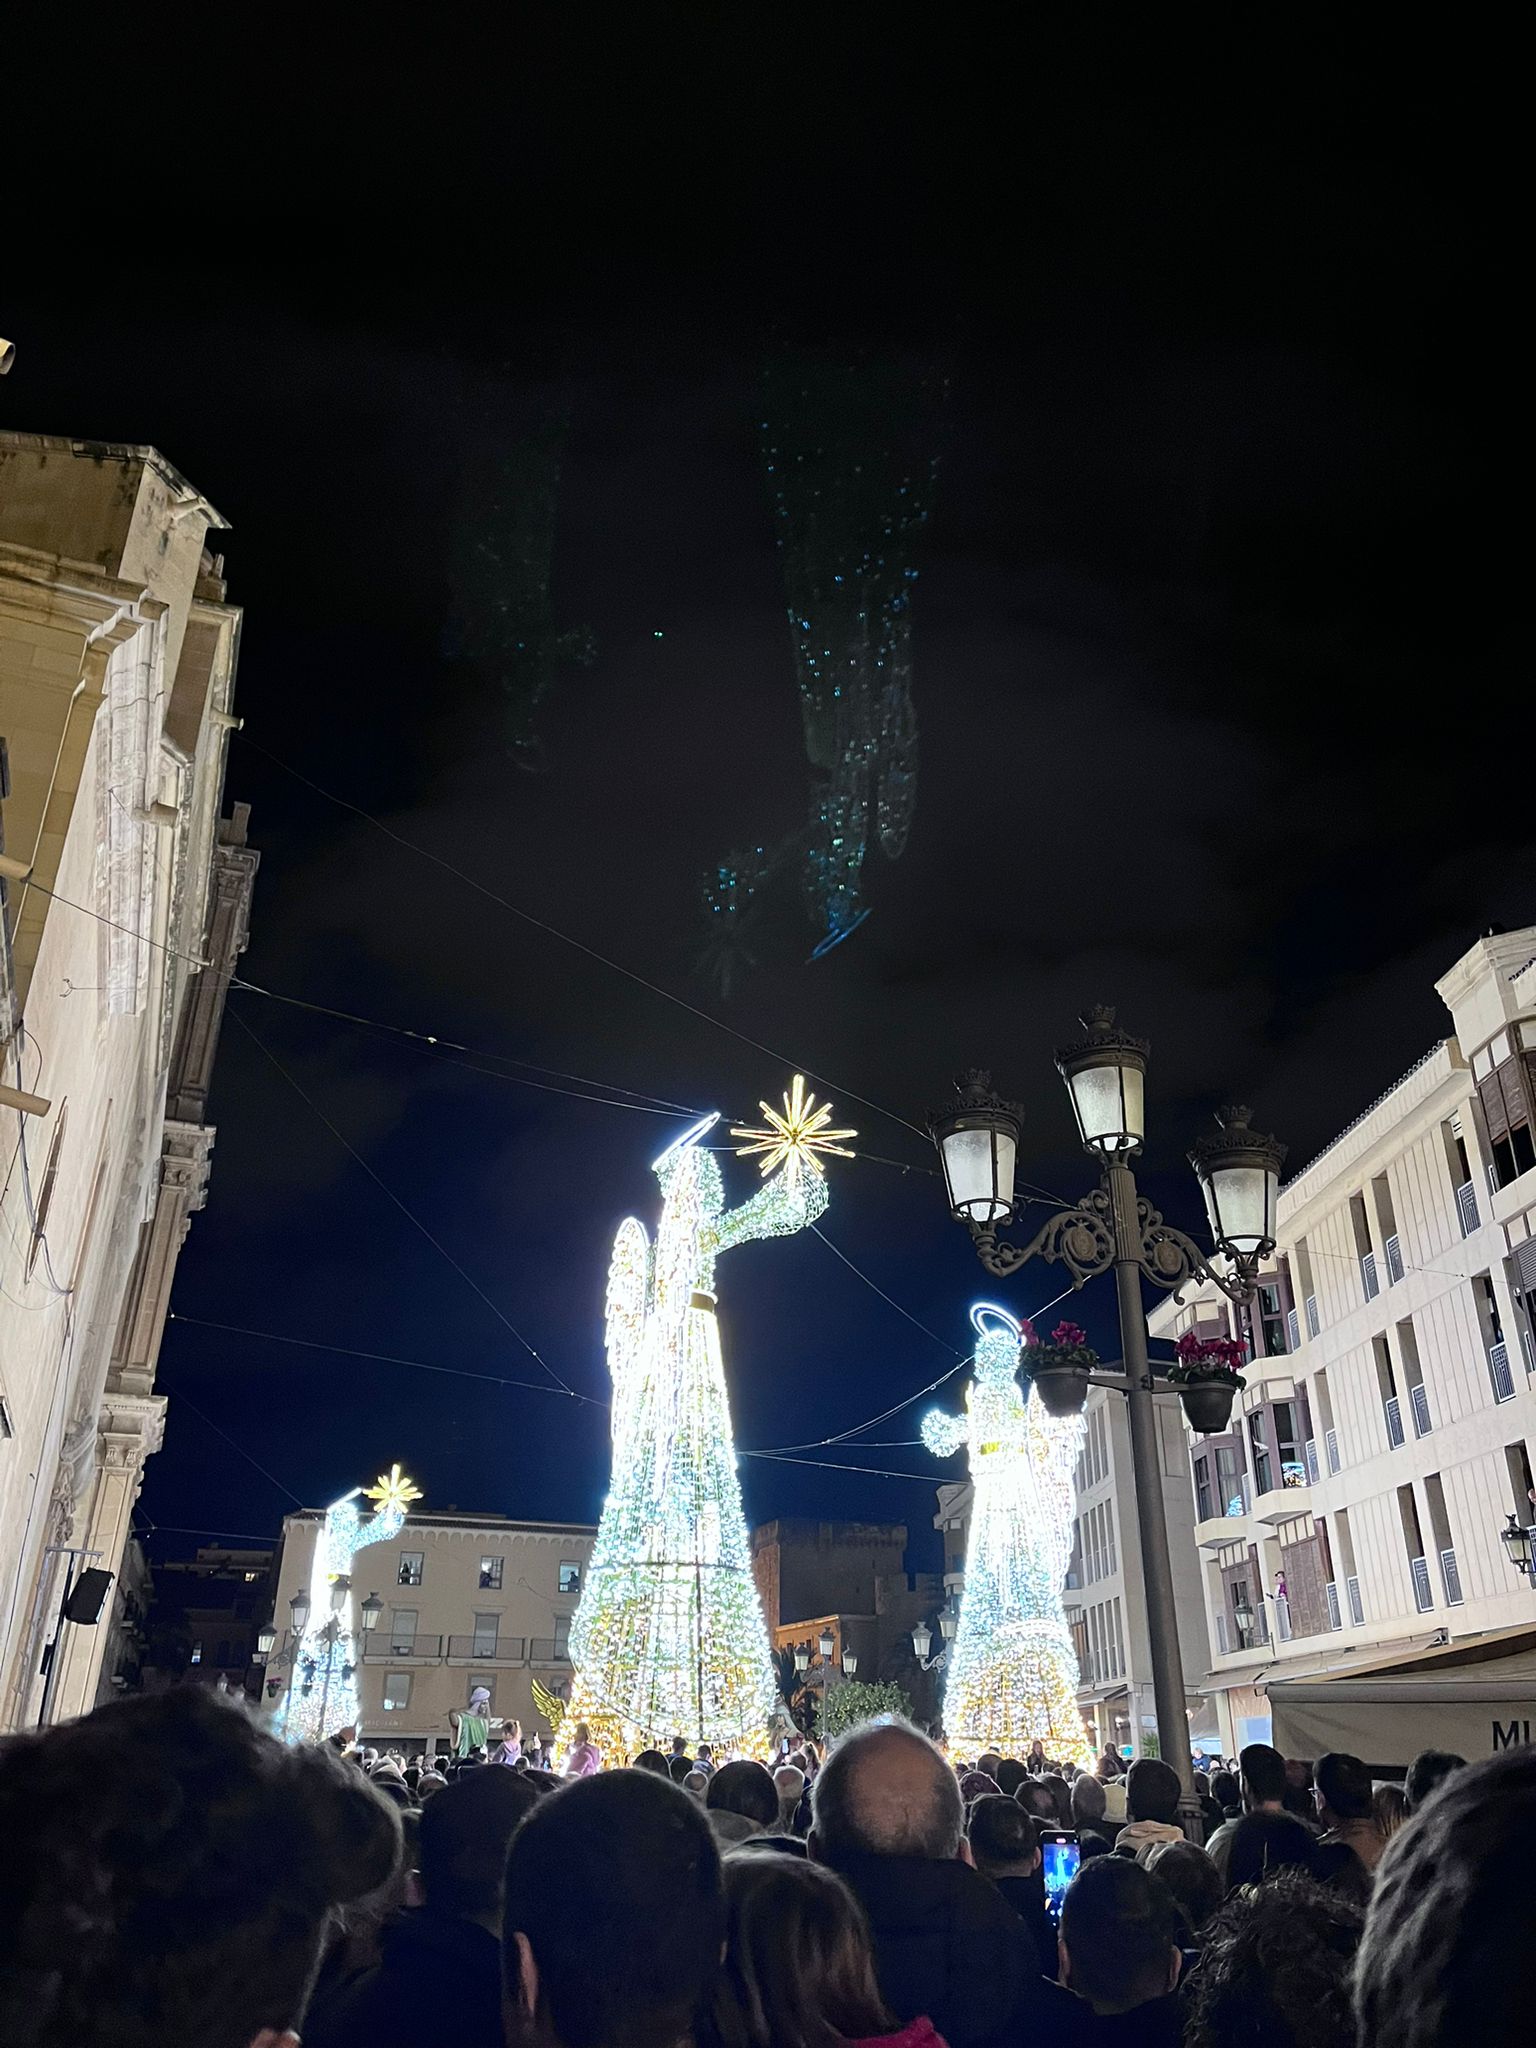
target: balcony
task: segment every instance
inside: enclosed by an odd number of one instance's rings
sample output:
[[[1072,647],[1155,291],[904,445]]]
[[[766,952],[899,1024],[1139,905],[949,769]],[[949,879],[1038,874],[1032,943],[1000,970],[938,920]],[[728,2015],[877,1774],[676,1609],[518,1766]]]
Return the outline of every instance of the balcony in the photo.
[[[1430,1611],[1434,1607],[1428,1562],[1426,1557],[1420,1556],[1409,1560],[1416,1608],[1421,1613]]]
[[[1515,1388],[1506,1345],[1501,1341],[1489,1346],[1487,1355],[1490,1375],[1496,1402],[1502,1403],[1514,1398]]]
[[[1418,1382],[1410,1390],[1410,1400],[1416,1436],[1421,1437],[1431,1433],[1432,1427],[1426,1388],[1423,1382]]]
[[[1341,1461],[1336,1428],[1330,1428],[1325,1431],[1324,1441],[1327,1469],[1330,1475],[1336,1475],[1341,1469]]]
[[[363,1640],[363,1662],[368,1663],[392,1662],[401,1664],[441,1661],[443,1638],[439,1635],[390,1635],[381,1632],[365,1634]]]
[[[1479,1228],[1480,1220],[1475,1184],[1469,1180],[1456,1190],[1456,1205],[1462,1236],[1466,1238]]]
[[[1256,1520],[1273,1525],[1311,1512],[1311,1501],[1306,1468],[1302,1463],[1288,1461],[1281,1464],[1279,1484],[1272,1486],[1255,1497],[1251,1512]]]
[[[564,1640],[544,1639],[529,1639],[527,1647],[528,1661],[533,1667],[554,1666],[568,1666],[570,1662],[568,1645]]]
[[[1446,1605],[1453,1606],[1462,1604],[1464,1598],[1459,1575],[1459,1568],[1454,1548],[1445,1548],[1440,1552],[1441,1575]]]
[[[450,1635],[447,1640],[447,1655],[450,1663],[457,1661],[472,1662],[478,1665],[521,1664],[525,1656],[525,1639],[482,1635]]]
[[[1405,1433],[1398,1396],[1392,1395],[1383,1400],[1383,1412],[1389,1448],[1400,1448],[1405,1443]]]
[[[1385,1250],[1389,1284],[1395,1284],[1403,1279],[1405,1268],[1399,1236],[1394,1234],[1386,1239]]]
[[[1245,1475],[1239,1483],[1240,1491],[1230,1498],[1222,1512],[1204,1517],[1195,1524],[1196,1542],[1201,1547],[1214,1549],[1247,1539],[1250,1508],[1250,1483]]]

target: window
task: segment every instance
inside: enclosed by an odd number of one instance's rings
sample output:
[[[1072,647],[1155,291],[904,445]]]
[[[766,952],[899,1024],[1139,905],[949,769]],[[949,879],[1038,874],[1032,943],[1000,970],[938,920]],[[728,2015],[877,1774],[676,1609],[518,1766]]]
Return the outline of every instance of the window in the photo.
[[[386,1675],[384,1685],[382,1703],[385,1712],[398,1711],[408,1708],[411,1694],[412,1676],[409,1672],[393,1672]]]
[[[419,1587],[423,1580],[424,1553],[401,1553],[397,1577],[397,1584],[402,1586]]]
[[[244,1582],[247,1584],[257,1583],[262,1575],[259,1572],[249,1571],[243,1574]]]
[[[419,1611],[415,1609],[394,1608],[391,1615],[390,1634],[390,1645],[391,1653],[398,1656],[409,1656],[413,1654],[414,1642],[418,1629]]]
[[[465,1700],[466,1707],[475,1690],[483,1688],[489,1693],[490,1697],[485,1709],[487,1715],[494,1715],[496,1678],[494,1673],[471,1674],[467,1681]]]
[[[554,1621],[554,1654],[557,1659],[567,1658],[569,1653],[568,1640],[571,1616],[555,1616]]]
[[[1261,1494],[1270,1490],[1273,1483],[1271,1461],[1264,1426],[1264,1411],[1260,1409],[1253,1412],[1248,1419],[1254,1470],[1256,1492]]]
[[[1503,1187],[1536,1165],[1536,1147],[1532,1138],[1530,1101],[1531,1079],[1528,1069],[1529,1054],[1522,1051],[1501,1061],[1477,1086],[1490,1140],[1490,1177],[1496,1187]]]
[[[581,1567],[579,1563],[566,1561],[559,1564],[558,1571],[558,1592],[563,1595],[581,1592]]]
[[[42,1176],[37,1187],[31,1237],[26,1263],[26,1274],[30,1276],[40,1252],[44,1249],[47,1221],[58,1177],[60,1154],[67,1122],[67,1102],[61,1104],[51,1139]],[[25,1146],[24,1135],[21,1142]]]
[[[195,1640],[191,1647],[189,1662],[193,1665],[200,1665],[202,1661],[203,1647],[201,1640]]]
[[[1219,1445],[1215,1449],[1217,1493],[1223,1515],[1230,1517],[1243,1515],[1246,1511],[1244,1492],[1244,1477],[1240,1449],[1235,1444]]]
[[[499,1556],[484,1556],[480,1559],[478,1584],[481,1589],[501,1589],[503,1582],[504,1559]]]
[[[1285,1354],[1289,1348],[1286,1337],[1284,1298],[1279,1283],[1261,1284],[1258,1289],[1258,1310],[1262,1333],[1264,1355],[1272,1357]]]
[[[1213,1515],[1213,1505],[1210,1483],[1209,1460],[1203,1456],[1194,1459],[1194,1471],[1197,1513],[1197,1520],[1202,1521],[1211,1519]]]
[[[474,1616],[474,1625],[471,1655],[493,1658],[497,1653],[500,1616],[496,1613],[478,1612]]]

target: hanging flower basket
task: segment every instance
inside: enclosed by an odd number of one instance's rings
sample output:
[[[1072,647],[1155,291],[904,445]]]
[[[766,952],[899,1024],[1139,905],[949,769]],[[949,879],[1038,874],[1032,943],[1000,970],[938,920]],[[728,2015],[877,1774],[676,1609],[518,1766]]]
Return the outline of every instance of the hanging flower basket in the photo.
[[[1100,1363],[1098,1355],[1088,1344],[1085,1332],[1077,1325],[1064,1321],[1055,1328],[1048,1343],[1027,1344],[1023,1361],[1047,1413],[1059,1419],[1083,1412],[1091,1373]]]
[[[1219,1433],[1229,1425],[1234,1400],[1243,1385],[1240,1367],[1247,1361],[1243,1345],[1226,1337],[1201,1337],[1191,1330],[1178,1340],[1175,1362],[1167,1371],[1167,1380],[1177,1389],[1191,1430],[1204,1435]]]

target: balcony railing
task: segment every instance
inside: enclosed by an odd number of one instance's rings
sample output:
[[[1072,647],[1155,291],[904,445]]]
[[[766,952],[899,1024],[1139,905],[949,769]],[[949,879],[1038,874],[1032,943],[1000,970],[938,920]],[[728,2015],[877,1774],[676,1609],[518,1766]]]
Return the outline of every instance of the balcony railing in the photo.
[[[1325,1584],[1325,1598],[1329,1630],[1337,1631],[1341,1629],[1342,1623],[1338,1583],[1331,1581]]]
[[[1336,1474],[1342,1469],[1336,1428],[1330,1428],[1325,1431],[1324,1443],[1327,1467],[1330,1475]]]
[[[1286,1326],[1288,1350],[1295,1353],[1300,1347],[1300,1329],[1298,1311],[1292,1306],[1286,1312]]]
[[[1459,1568],[1454,1548],[1444,1548],[1440,1554],[1441,1574],[1446,1604],[1452,1606],[1462,1604],[1464,1598],[1459,1575]]]
[[[1368,1302],[1379,1294],[1379,1280],[1374,1252],[1368,1252],[1360,1256],[1360,1270],[1365,1298]]]
[[[1352,1625],[1359,1626],[1364,1622],[1363,1604],[1359,1579],[1355,1576],[1349,1576],[1346,1581],[1346,1590],[1348,1609]]]
[[[1416,1607],[1419,1612],[1429,1611],[1433,1605],[1432,1591],[1428,1561],[1426,1557],[1420,1556],[1409,1560]]]
[[[1384,1399],[1383,1410],[1389,1445],[1394,1448],[1402,1446],[1406,1439],[1398,1397],[1394,1395]]]
[[[522,1662],[525,1654],[525,1639],[474,1634],[449,1636],[447,1653],[450,1658],[464,1658],[482,1662]]]
[[[1308,1483],[1317,1484],[1320,1475],[1317,1445],[1315,1439],[1306,1440],[1304,1453]]]
[[[383,1662],[401,1659],[441,1659],[443,1639],[440,1635],[411,1634],[388,1634],[381,1630],[363,1637],[363,1661],[368,1662]]]
[[[1470,1179],[1456,1190],[1456,1204],[1460,1226],[1463,1237],[1468,1237],[1479,1227],[1480,1219],[1475,1186]]]
[[[563,1640],[558,1642],[553,1639],[530,1639],[528,1643],[528,1658],[530,1663],[535,1664],[560,1662],[569,1663],[568,1644]]]
[[[1488,1348],[1488,1359],[1490,1374],[1496,1401],[1501,1403],[1514,1397],[1515,1388],[1506,1345],[1499,1341]]]
[[[1320,1318],[1316,1296],[1310,1293],[1305,1300],[1305,1314],[1307,1329],[1310,1337],[1316,1338],[1320,1331]]]
[[[1275,1599],[1276,1632],[1279,1642],[1291,1641],[1292,1629],[1288,1600],[1284,1599]]]
[[[1385,1246],[1386,1262],[1390,1285],[1402,1280],[1405,1270],[1399,1237],[1395,1234],[1387,1238]]]
[[[1426,1388],[1422,1381],[1413,1385],[1410,1391],[1410,1397],[1416,1435],[1421,1437],[1431,1432],[1432,1427]]]

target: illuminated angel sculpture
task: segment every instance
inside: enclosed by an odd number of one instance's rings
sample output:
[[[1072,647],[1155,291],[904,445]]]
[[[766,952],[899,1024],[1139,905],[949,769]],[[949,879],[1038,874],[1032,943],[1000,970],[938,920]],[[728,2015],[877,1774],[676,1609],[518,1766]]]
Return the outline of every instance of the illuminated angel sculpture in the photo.
[[[1079,1668],[1061,1599],[1071,1551],[1074,1497],[1073,1474],[1084,1426],[1082,1417],[1048,1416],[1033,1386],[1022,1392],[1017,1377],[1022,1342],[1034,1333],[997,1307],[980,1303],[971,1313],[977,1337],[974,1375],[962,1417],[931,1410],[922,1423],[923,1442],[938,1457],[967,1447],[974,1495],[958,1624],[947,1657],[943,1706],[946,1735],[966,1754],[989,1748],[1018,1758],[1038,1736],[1050,1757],[1092,1768],[1093,1754],[1076,1701]]]
[[[360,1653],[351,1572],[356,1553],[398,1535],[411,1505],[423,1496],[396,1464],[369,1489],[356,1488],[328,1508],[315,1548],[307,1594],[309,1606],[294,1653],[289,1689],[276,1718],[277,1727],[292,1741],[320,1741],[344,1728],[355,1728],[360,1714],[355,1669]],[[362,1502],[370,1502],[374,1511],[365,1519]]]
[[[715,1264],[720,1254],[745,1241],[793,1234],[823,1214],[829,1196],[818,1156],[854,1133],[828,1130],[829,1112],[807,1100],[799,1077],[783,1111],[765,1109],[767,1129],[732,1134],[752,1140],[767,1182],[741,1206],[727,1210],[718,1158],[703,1142],[720,1120],[713,1114],[690,1129],[653,1164],[664,1200],[655,1246],[639,1221],[630,1217],[618,1230],[608,1277],[606,1335],[612,1389],[612,1481],[569,1638],[575,1674],[566,1718],[586,1721],[606,1759],[665,1743],[676,1734],[724,1749],[762,1751],[778,1692],[743,1513],[715,1305]]]

